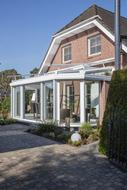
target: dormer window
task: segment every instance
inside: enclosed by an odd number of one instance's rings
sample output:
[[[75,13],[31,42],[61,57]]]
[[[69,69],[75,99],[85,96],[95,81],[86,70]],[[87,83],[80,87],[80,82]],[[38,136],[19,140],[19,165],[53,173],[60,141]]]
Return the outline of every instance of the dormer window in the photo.
[[[101,53],[101,36],[99,35],[98,35],[88,38],[88,54],[89,56],[93,55],[97,55]]]
[[[62,55],[63,59],[63,63],[67,63],[71,61],[72,57],[71,52],[71,45],[66,45],[68,46],[63,47],[62,51],[63,57]]]

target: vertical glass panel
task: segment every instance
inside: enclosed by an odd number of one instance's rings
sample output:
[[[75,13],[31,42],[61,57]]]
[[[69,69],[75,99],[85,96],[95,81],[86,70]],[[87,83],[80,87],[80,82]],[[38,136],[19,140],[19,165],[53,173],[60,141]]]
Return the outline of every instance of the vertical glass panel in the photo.
[[[45,119],[48,120],[52,120],[53,118],[53,82],[46,82],[45,85]]]
[[[32,120],[40,120],[40,84],[39,83],[35,84],[25,85],[25,119]]]
[[[96,83],[91,82],[87,82],[86,85],[86,121],[92,123],[92,124],[96,124],[96,123],[99,118],[99,83],[95,82]]]
[[[62,124],[66,124],[68,121],[68,119],[70,123],[75,124],[80,122],[80,82],[78,81],[62,81],[64,82],[60,82],[60,123]]]

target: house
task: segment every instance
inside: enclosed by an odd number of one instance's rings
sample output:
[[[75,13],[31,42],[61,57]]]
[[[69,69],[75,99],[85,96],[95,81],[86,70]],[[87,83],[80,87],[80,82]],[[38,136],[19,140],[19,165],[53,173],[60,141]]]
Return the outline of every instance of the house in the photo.
[[[30,122],[51,121],[57,121],[59,125],[67,125],[69,122],[72,127],[79,126],[84,122],[89,122],[93,125],[96,125],[97,121],[102,122],[105,107],[109,84],[114,67],[115,48],[114,47],[114,13],[97,6],[98,5],[93,5],[86,10],[59,31],[52,37],[52,41],[39,69],[38,75],[30,78],[17,80],[11,83],[11,116],[17,120]],[[125,40],[121,42],[121,68],[125,67],[127,62],[127,41]],[[127,18],[121,17],[121,34],[125,36],[127,28]]]

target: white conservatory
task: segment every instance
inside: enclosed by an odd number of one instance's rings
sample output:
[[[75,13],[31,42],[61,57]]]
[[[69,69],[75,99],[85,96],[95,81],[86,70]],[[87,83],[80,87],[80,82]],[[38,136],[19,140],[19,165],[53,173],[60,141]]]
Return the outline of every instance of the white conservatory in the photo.
[[[85,64],[81,64],[77,66],[73,66],[58,70],[48,72],[42,75],[21,79],[16,80],[11,83],[11,116],[15,119],[19,121],[28,122],[38,123],[48,121],[52,121],[57,122],[59,126],[66,126],[69,119],[70,126],[74,126],[78,127],[81,123],[85,122],[89,122],[94,125],[96,125],[97,121],[101,120],[103,112],[103,99],[104,99],[102,91],[103,91],[102,82],[103,81],[107,82],[111,80],[111,74],[114,68],[112,66],[102,67],[95,67],[100,63],[96,62],[97,63]],[[64,87],[67,83],[66,90]],[[109,62],[113,60],[106,60]]]

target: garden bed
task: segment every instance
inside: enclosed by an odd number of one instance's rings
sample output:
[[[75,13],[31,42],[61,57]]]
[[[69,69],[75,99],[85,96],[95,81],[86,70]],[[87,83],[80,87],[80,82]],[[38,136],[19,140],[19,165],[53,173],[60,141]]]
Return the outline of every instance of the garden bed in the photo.
[[[82,124],[78,131],[77,131],[79,135],[80,133],[81,139],[77,141],[72,141],[71,138],[72,134],[76,132],[72,131],[71,132],[69,128],[58,127],[55,123],[54,123],[42,123],[44,124],[39,124],[35,129],[31,129],[28,131],[26,131],[36,135],[45,137],[62,143],[70,144],[76,146],[80,146],[85,144],[89,144],[99,140],[99,129],[95,128],[94,128],[88,123]]]

